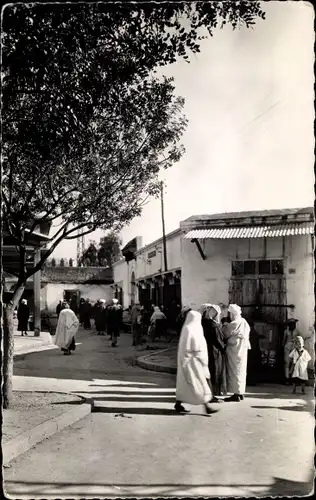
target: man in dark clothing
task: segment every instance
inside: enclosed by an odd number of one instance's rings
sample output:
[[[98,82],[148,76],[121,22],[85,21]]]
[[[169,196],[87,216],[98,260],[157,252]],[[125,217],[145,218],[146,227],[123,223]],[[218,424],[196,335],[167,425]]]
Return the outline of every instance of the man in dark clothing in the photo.
[[[83,312],[83,317],[84,329],[91,329],[91,324],[92,310],[92,306],[88,297],[85,302],[82,307],[83,307],[82,314]]]
[[[77,299],[76,295],[73,295],[71,298],[70,302],[69,306],[70,304],[70,308],[77,316],[78,310]]]
[[[63,302],[60,300],[56,308],[57,319],[59,318],[60,310],[61,312],[62,304]]]
[[[117,347],[117,339],[119,335],[121,326],[122,326],[123,312],[122,308],[117,299],[112,299],[112,304],[107,307],[107,330],[110,337],[112,341],[112,347]]]
[[[79,309],[79,320],[80,324],[83,324],[84,322],[84,311],[85,299],[81,298],[80,300]]]
[[[106,309],[105,304],[106,301],[104,299],[100,299],[97,303],[94,308],[94,315],[95,325],[97,332],[98,335],[105,335],[106,327],[106,317],[107,313]]]
[[[29,308],[27,304],[27,300],[26,299],[22,299],[17,312],[18,324],[18,331],[21,331],[21,336],[27,335],[28,325],[29,315],[30,313]]]

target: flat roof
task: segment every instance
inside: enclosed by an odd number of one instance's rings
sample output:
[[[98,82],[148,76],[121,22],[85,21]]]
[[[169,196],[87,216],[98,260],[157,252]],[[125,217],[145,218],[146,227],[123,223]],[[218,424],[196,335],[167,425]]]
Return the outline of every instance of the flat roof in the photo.
[[[314,215],[314,207],[305,207],[303,208],[293,208],[281,209],[259,210],[248,211],[230,212],[211,214],[193,215],[183,221],[183,223],[196,220],[217,220],[219,219],[224,220],[244,218],[261,217],[280,217],[284,216],[309,215]]]

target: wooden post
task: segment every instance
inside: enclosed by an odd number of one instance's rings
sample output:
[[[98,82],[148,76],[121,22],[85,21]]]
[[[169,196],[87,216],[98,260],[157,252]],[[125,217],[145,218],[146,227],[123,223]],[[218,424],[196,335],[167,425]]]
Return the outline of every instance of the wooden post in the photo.
[[[41,283],[41,271],[39,270],[34,274],[33,279],[34,303],[34,336],[39,338],[41,330],[41,314],[40,305]],[[34,254],[34,266],[40,261],[41,254],[40,247],[36,247]]]

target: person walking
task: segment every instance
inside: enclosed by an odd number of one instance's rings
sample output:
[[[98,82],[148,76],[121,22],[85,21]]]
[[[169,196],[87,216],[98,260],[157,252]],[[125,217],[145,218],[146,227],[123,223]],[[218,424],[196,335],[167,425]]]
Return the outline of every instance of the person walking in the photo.
[[[59,302],[56,308],[57,320],[59,317],[59,316],[62,306],[62,302],[63,304],[62,300],[59,300]]]
[[[228,309],[228,314],[231,319],[230,323],[225,324],[222,329],[226,345],[225,358],[227,382],[227,391],[233,393],[232,397],[225,398],[225,401],[230,402],[234,401],[237,402],[243,401],[246,387],[247,362],[248,354],[248,350],[250,347],[249,337],[250,333],[250,328],[248,323],[242,316],[241,308],[235,304],[231,304]]]
[[[21,331],[21,336],[27,336],[28,324],[30,313],[29,307],[28,307],[26,299],[22,299],[17,311],[18,327],[18,331]]]
[[[105,305],[106,301],[103,299],[99,299],[97,303],[94,308],[94,317],[95,325],[97,332],[98,335],[105,335],[106,327],[106,309]]]
[[[79,321],[76,315],[70,308],[69,304],[67,302],[63,302],[58,321],[55,335],[54,340],[55,345],[61,348],[62,352],[66,355],[70,355],[71,351],[75,351],[75,336],[77,333],[79,326]]]
[[[83,305],[83,312],[82,310],[83,316],[83,321],[84,329],[91,329],[91,324],[92,310],[92,306],[88,297],[85,301],[85,302]]]
[[[188,313],[180,335],[177,358],[176,398],[175,409],[176,413],[187,413],[187,410],[183,407],[182,403],[194,405],[203,405],[207,414],[212,414],[218,411],[213,409],[210,405],[212,394],[209,382],[210,376],[208,366],[208,357],[207,346],[201,322],[202,317],[199,312],[190,310]]]
[[[154,311],[150,319],[151,331],[150,338],[151,336],[151,341],[153,341],[158,337],[165,335],[166,331],[166,317],[165,315],[158,306],[154,306]]]
[[[133,339],[132,345],[135,346],[138,344],[139,340],[139,335],[140,331],[139,326],[139,317],[141,308],[139,303],[135,303],[132,308],[131,311],[131,321],[132,341]]]
[[[293,351],[295,344],[295,340],[299,333],[296,327],[298,320],[293,318],[290,318],[287,323],[287,327],[284,334],[284,369],[285,385],[291,385],[290,376],[290,359],[289,354]]]
[[[119,299],[113,298],[110,304],[107,309],[107,330],[110,337],[112,341],[112,347],[117,347],[117,339],[119,335],[122,324],[123,311],[121,306],[118,302]]]
[[[79,307],[79,321],[82,326],[84,323],[84,315],[85,303],[85,299],[81,298],[80,300]]]
[[[307,350],[304,347],[304,340],[301,336],[297,336],[294,342],[294,348],[289,355],[290,363],[290,374],[293,381],[293,394],[295,394],[298,386],[300,385],[302,394],[305,394],[305,389],[306,381],[308,381],[308,373],[307,366],[308,368],[308,363],[311,359],[311,357]]]
[[[225,345],[221,330],[220,323],[221,308],[217,305],[207,304],[202,304],[200,311],[202,315],[202,326],[208,349],[209,369],[211,376],[211,382],[213,397],[212,402],[218,403],[223,401],[215,397],[226,394],[226,380],[224,356],[225,356]]]

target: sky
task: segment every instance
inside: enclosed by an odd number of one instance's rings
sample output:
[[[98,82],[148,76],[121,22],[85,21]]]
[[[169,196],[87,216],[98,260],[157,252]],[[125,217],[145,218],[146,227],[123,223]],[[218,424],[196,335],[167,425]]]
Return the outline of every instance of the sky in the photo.
[[[180,161],[159,176],[166,184],[164,195],[166,233],[176,229],[181,221],[193,215],[252,210],[305,207],[314,204],[314,90],[314,50],[314,15],[312,5],[307,2],[283,2],[274,1],[261,4],[266,14],[266,20],[259,20],[253,29],[242,28],[234,31],[229,26],[215,31],[214,36],[201,44],[201,52],[191,58],[190,64],[182,61],[163,69],[163,74],[174,77],[176,93],[186,99],[184,111],[189,121],[188,127],[182,139],[186,152]],[[144,245],[162,236],[160,200],[152,200],[145,206],[141,217],[135,219],[121,232],[123,245],[136,236],[142,236]],[[76,241],[62,243],[54,253],[55,257],[76,258]],[[103,232],[97,231],[85,237],[85,246],[92,240],[98,241]]]

